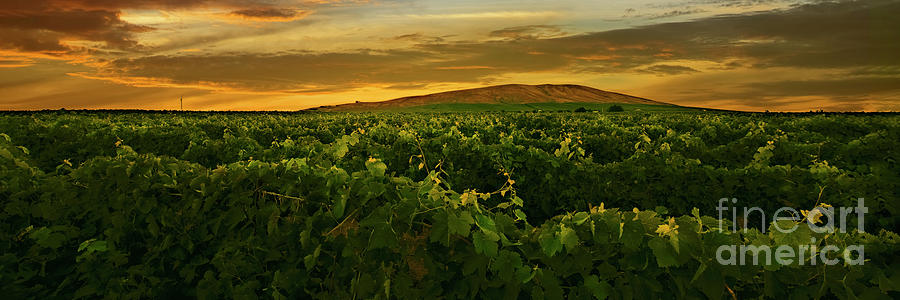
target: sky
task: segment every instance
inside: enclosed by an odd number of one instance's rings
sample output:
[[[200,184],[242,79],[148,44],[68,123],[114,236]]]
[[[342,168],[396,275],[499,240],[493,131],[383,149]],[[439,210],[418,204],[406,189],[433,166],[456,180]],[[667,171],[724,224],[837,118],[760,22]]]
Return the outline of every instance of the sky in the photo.
[[[3,0],[0,4],[0,110],[47,109],[179,109],[183,98],[185,110],[293,110],[358,101],[377,101],[429,93],[502,84],[579,84],[680,105],[753,111],[900,111],[900,0],[825,1],[821,0],[606,0],[600,1],[410,0]]]

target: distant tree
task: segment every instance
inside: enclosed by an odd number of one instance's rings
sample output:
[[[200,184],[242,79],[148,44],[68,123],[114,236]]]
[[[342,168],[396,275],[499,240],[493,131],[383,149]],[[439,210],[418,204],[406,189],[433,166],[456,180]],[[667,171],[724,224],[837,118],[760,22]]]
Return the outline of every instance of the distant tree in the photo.
[[[607,112],[623,112],[624,110],[624,108],[622,106],[618,105],[611,105],[607,110]]]
[[[574,112],[587,112],[587,109],[583,107],[580,107],[576,109],[575,108]]]

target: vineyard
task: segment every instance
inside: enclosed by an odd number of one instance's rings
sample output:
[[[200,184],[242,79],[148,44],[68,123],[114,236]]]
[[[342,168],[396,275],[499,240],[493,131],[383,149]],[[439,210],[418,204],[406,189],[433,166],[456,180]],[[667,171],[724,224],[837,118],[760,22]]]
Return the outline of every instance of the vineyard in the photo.
[[[900,297],[900,154],[900,116],[821,114],[797,115],[694,112],[564,113],[357,113],[178,113],[39,112],[0,115],[0,289],[10,299],[136,298],[345,299],[489,298],[504,299],[764,299],[894,299]],[[721,246],[798,246],[864,246],[865,255],[830,266],[810,258],[847,258],[847,251],[813,253],[789,263],[721,264],[716,257]],[[865,198],[865,220],[852,213],[846,219],[853,230],[814,231],[802,221],[777,221],[801,225],[789,234],[772,229],[771,214],[780,208],[854,207]],[[732,223],[731,210],[720,220],[720,198],[737,199],[728,205],[760,207],[770,218],[749,217],[747,229]]]

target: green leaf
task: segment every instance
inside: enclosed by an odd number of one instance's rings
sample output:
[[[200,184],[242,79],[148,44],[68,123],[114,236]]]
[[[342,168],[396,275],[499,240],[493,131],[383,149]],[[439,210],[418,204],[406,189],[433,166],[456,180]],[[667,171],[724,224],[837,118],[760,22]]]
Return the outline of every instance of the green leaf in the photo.
[[[657,206],[654,210],[654,212],[660,215],[666,215],[670,212],[669,211],[666,207],[662,206]]]
[[[66,240],[65,235],[54,231],[46,227],[43,227],[30,233],[29,236],[32,239],[39,245],[43,247],[54,249],[61,247]]]
[[[304,264],[307,270],[312,270],[315,266],[317,262],[317,260],[321,252],[321,244],[320,246],[319,244],[313,252],[313,253],[309,254],[304,257]]]
[[[372,211],[369,215],[359,222],[359,225],[363,227],[371,227],[375,226],[379,224],[385,224],[391,220],[393,212],[393,208],[390,204],[386,204],[377,208]]]
[[[522,267],[517,269],[515,274],[516,280],[524,284],[524,283],[528,283],[530,281],[535,277],[536,273],[534,270],[524,266]]]
[[[396,234],[393,230],[390,224],[384,223],[383,224],[379,224],[374,227],[370,240],[369,249],[387,248],[391,249],[395,248],[399,246],[399,242]]]
[[[104,252],[108,250],[108,245],[107,241],[97,241],[90,243],[87,247],[85,251],[85,253],[89,254],[95,252]]]
[[[724,276],[717,270],[712,267],[708,267],[704,272],[699,275],[699,279],[695,281],[692,285],[697,286],[702,293],[706,295],[708,299],[722,299],[725,293],[725,285]],[[767,275],[772,273],[766,272]]]
[[[584,278],[584,286],[590,291],[594,298],[602,300],[608,298],[612,291],[612,286],[605,282],[600,282],[598,276],[594,275],[590,275]]]
[[[10,151],[5,148],[0,148],[0,157],[2,157],[6,158],[10,160],[14,160],[14,157]]]
[[[498,246],[496,240],[492,240],[491,237],[480,231],[473,232],[473,243],[475,247],[477,253],[482,253],[489,257],[496,257],[498,252]]]
[[[545,299],[560,300],[564,299],[563,291],[560,280],[552,270],[548,269],[544,269],[539,275],[540,283],[544,290],[545,295]]]
[[[439,242],[445,246],[449,246],[449,214],[453,213],[447,210],[443,210],[433,215],[433,220],[432,229],[429,238],[429,242]]]
[[[365,164],[367,169],[370,173],[376,177],[384,177],[387,167],[385,163],[379,160],[375,159],[369,159]]]
[[[522,207],[524,206],[524,202],[523,201],[520,197],[516,196],[513,196],[511,200],[513,204],[518,205],[516,206]]]
[[[501,250],[496,258],[489,268],[496,273],[501,279],[508,280],[512,279],[515,275],[516,270],[522,267],[523,262],[519,254],[515,252],[507,250]]]
[[[580,225],[587,221],[588,220],[590,216],[588,213],[584,212],[577,212],[573,217],[573,223],[576,225]]]
[[[694,274],[690,282],[691,283],[692,283],[696,282],[707,268],[707,266],[705,263],[701,263],[699,267],[695,273]]]
[[[874,280],[876,280],[879,287],[882,292],[886,294],[892,291],[900,291],[900,274],[895,274],[890,278],[886,277],[883,272],[879,271],[876,275]]]
[[[546,255],[551,257],[562,250],[563,246],[555,231],[556,230],[548,230],[544,229],[541,233],[539,237],[539,243],[543,251]]]
[[[95,295],[98,291],[95,285],[87,284],[81,287],[77,290],[75,292],[72,296],[73,299],[87,298],[87,296]]]
[[[334,204],[333,211],[335,219],[336,218],[340,218],[344,216],[345,209],[347,201],[347,194],[341,194],[336,200]]]
[[[377,287],[377,283],[371,274],[365,273],[361,273],[358,280],[354,279],[352,282],[352,287],[355,292],[360,295],[367,296],[372,294],[376,291]]]
[[[42,227],[38,229],[33,231],[29,234],[29,237],[37,242],[37,241],[41,241],[47,239],[52,234],[52,230],[46,227]]]
[[[640,221],[626,220],[622,226],[622,231],[621,240],[625,247],[625,248],[634,250],[639,248],[642,243],[644,232],[644,228]]]
[[[769,234],[774,242],[776,247],[780,245],[788,245],[795,248],[801,245],[807,245],[810,243],[812,235],[812,231],[806,222],[802,222],[796,225],[794,221],[787,220],[780,220],[772,223],[769,229]],[[793,229],[795,225],[797,229]],[[775,227],[777,223],[778,228]]]
[[[521,210],[520,209],[516,209],[515,208],[514,213],[517,219],[522,221],[527,222],[526,218],[526,214]]]
[[[483,231],[493,233],[497,232],[496,224],[493,219],[485,215],[481,214],[477,214],[475,217],[475,222],[478,227]]]
[[[679,265],[676,257],[676,253],[674,248],[670,244],[667,240],[659,237],[654,237],[648,242],[648,246],[652,249],[657,261],[658,266],[663,268],[670,267],[674,267]]]
[[[559,240],[562,245],[564,245],[567,250],[570,251],[574,250],[578,244],[578,238],[574,230],[564,225],[560,225],[560,229],[558,233]]]
[[[78,250],[81,254],[75,258],[77,263],[89,257],[96,252],[106,252],[108,249],[108,245],[106,241],[99,241],[95,239],[91,239],[81,243],[78,248]]]
[[[449,231],[449,234],[457,234],[467,238],[471,230],[471,225],[475,222],[471,215],[468,211],[463,211],[458,214],[451,212],[448,213],[448,218],[447,222]]]
[[[346,153],[350,150],[345,142],[337,142],[332,151],[334,158],[338,159],[341,158],[346,155]]]

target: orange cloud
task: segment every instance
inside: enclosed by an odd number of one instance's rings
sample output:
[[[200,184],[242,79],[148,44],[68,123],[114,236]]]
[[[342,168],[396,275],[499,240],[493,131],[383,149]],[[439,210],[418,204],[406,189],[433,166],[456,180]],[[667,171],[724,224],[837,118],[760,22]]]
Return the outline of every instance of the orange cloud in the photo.
[[[618,55],[600,55],[598,54],[596,55],[578,56],[574,58],[581,60],[594,61],[600,61],[611,60],[616,59],[622,57]]]
[[[494,67],[488,66],[452,66],[448,67],[438,67],[434,69],[441,70],[469,70],[490,69],[494,69]]]
[[[156,88],[179,88],[194,89],[221,92],[238,92],[250,94],[273,94],[273,92],[257,92],[236,88],[234,84],[220,82],[204,81],[195,81],[188,83],[182,83],[168,78],[154,77],[131,76],[109,75],[104,75],[92,74],[84,72],[72,72],[65,75],[86,79],[101,80],[131,87]]]
[[[26,67],[34,65],[34,61],[25,59],[26,60],[12,59],[8,58],[0,57],[0,68],[15,68]]]
[[[292,9],[270,8],[256,8],[252,9],[244,9],[232,11],[228,16],[236,17],[241,19],[259,22],[288,22],[301,19],[311,14],[311,11],[307,11]]]
[[[559,26],[549,25],[531,25],[527,26],[523,26],[511,27],[493,31],[488,34],[492,37],[517,40],[518,39],[538,39],[558,37],[567,35]]]

